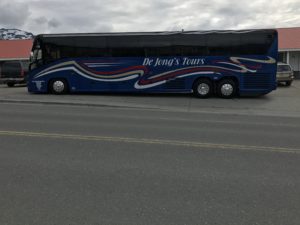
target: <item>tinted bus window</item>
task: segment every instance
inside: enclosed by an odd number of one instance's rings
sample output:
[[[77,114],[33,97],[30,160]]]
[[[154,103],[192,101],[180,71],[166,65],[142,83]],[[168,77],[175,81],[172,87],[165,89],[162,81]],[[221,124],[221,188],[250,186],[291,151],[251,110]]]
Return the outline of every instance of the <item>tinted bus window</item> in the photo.
[[[258,55],[266,54],[268,51],[271,45],[273,40],[273,36],[269,34],[261,33],[257,33],[253,34],[242,34],[241,37],[241,43],[240,50],[241,54]]]
[[[169,35],[128,35],[122,36],[118,35],[104,36],[82,36],[63,38],[65,37],[54,37],[47,38],[44,46],[51,49],[49,53],[45,55],[45,61],[51,61],[51,59],[79,57],[127,57],[184,56],[210,56],[249,55],[266,54],[272,43],[273,37],[270,32],[240,33],[228,33],[225,32],[221,33],[188,34],[184,33],[176,33]]]
[[[211,56],[218,55],[227,55],[225,56],[232,55],[239,55],[240,42],[240,38],[239,35],[231,34],[223,34],[219,33],[221,34],[208,34],[206,35],[207,41],[207,45],[208,55],[213,55]]]

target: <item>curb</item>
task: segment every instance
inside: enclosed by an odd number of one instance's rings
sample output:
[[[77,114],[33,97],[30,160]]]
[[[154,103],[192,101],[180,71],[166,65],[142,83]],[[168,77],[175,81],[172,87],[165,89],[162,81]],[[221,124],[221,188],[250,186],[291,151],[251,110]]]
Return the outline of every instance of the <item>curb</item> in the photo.
[[[35,104],[54,105],[58,105],[77,106],[98,107],[102,107],[119,108],[137,109],[141,109],[156,110],[161,108],[154,108],[142,106],[134,106],[122,105],[104,104],[89,103],[79,102],[64,102],[46,101],[41,101],[27,100],[9,99],[0,99],[0,103],[10,103],[29,104]]]

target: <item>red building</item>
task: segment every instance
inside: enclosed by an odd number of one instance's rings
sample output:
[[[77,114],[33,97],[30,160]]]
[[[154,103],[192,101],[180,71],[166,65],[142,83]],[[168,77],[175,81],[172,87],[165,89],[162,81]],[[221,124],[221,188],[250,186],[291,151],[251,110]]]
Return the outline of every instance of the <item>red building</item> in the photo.
[[[0,40],[0,61],[22,60],[28,60],[30,56],[31,48],[32,48],[33,40]]]
[[[28,69],[30,54],[33,42],[33,40],[0,40],[0,83],[6,83],[10,88],[16,84],[25,82],[25,75]]]

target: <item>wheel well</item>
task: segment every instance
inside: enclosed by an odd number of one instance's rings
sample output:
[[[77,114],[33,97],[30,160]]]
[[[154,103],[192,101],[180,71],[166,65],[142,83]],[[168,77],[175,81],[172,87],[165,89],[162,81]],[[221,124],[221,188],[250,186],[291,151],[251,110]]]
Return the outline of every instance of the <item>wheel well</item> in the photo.
[[[234,82],[235,82],[237,88],[239,88],[239,81],[236,77],[232,76],[226,76],[224,77],[223,77],[219,80],[216,82],[218,83],[224,80],[229,79],[233,81]]]
[[[200,80],[208,80],[212,83],[213,87],[214,85],[215,87],[214,82],[210,77],[200,77],[198,78],[197,78],[193,81],[192,88],[194,87],[195,83],[199,81]]]

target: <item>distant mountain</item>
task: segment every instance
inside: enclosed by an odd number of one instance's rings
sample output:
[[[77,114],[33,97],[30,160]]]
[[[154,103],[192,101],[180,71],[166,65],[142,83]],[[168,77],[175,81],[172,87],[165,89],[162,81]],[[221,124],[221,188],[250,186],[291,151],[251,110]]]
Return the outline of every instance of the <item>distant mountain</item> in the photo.
[[[34,35],[32,33],[24,31],[17,29],[9,29],[1,28],[0,31],[0,40],[10,40],[27,39],[33,39],[34,37]]]

